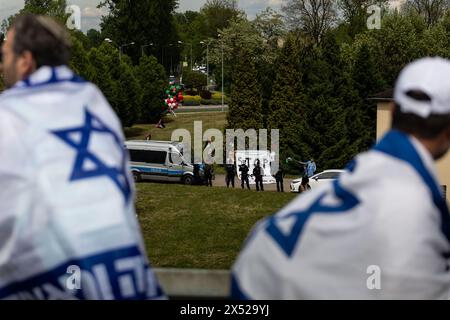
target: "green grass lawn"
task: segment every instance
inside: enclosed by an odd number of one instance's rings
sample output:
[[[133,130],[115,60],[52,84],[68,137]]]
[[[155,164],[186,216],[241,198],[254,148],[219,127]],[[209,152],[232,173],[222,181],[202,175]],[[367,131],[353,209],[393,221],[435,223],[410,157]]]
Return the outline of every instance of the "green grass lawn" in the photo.
[[[189,268],[220,269],[229,269],[235,260],[246,237],[255,223],[262,218],[276,212],[296,196],[288,193],[281,194],[272,192],[260,193],[253,191],[243,191],[239,189],[212,188],[166,184],[140,183],[137,187],[137,210],[143,234],[151,262],[154,267]]]
[[[166,129],[155,128],[155,124],[144,124],[136,125],[131,128],[125,128],[125,135],[127,140],[143,140],[150,132],[153,140],[170,141],[173,130],[183,128],[193,133],[194,128],[194,121],[202,121],[203,132],[212,128],[222,130],[225,128],[227,122],[226,117],[227,112],[213,112],[209,113],[199,113],[179,114],[176,118],[171,116],[166,116],[165,119]]]
[[[158,267],[221,269],[229,269],[235,260],[245,239],[253,226],[260,219],[277,211],[296,196],[291,194],[280,194],[272,192],[262,193],[237,189],[194,187],[172,184],[139,183],[137,187],[137,210],[149,256],[153,266]],[[149,132],[154,140],[170,141],[173,130],[183,128],[193,132],[194,121],[202,121],[203,131],[213,128],[224,130],[226,123],[226,112],[179,114],[176,118],[166,117],[166,129],[157,129],[154,124],[148,125],[138,125],[124,130],[128,140],[135,140],[144,139]],[[216,174],[223,174],[225,169],[216,165]]]

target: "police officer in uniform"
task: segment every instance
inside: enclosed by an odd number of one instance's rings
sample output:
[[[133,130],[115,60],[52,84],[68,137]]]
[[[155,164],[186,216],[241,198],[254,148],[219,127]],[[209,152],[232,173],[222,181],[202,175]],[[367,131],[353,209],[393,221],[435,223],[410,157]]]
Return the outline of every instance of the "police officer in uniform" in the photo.
[[[240,167],[239,171],[241,172],[241,185],[242,189],[245,189],[244,184],[245,182],[249,191],[250,189],[249,178],[248,174],[249,172],[249,168],[245,162],[241,164]]]
[[[231,184],[233,188],[235,188],[235,184],[236,168],[235,164],[227,164],[226,167],[226,180],[227,188],[229,188],[230,184]]]
[[[256,165],[253,171],[253,175],[255,178],[256,186],[256,190],[259,191],[264,191],[263,180],[263,174],[262,169],[260,165],[260,161],[258,160],[257,159]]]

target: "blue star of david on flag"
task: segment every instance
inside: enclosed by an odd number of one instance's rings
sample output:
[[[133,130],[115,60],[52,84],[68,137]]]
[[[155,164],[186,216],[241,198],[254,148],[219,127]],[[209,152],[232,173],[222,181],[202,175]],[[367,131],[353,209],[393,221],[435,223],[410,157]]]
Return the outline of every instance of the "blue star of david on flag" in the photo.
[[[127,167],[127,158],[125,150],[118,135],[104,124],[100,119],[91,113],[85,107],[85,122],[82,126],[74,128],[51,132],[71,147],[75,149],[77,153],[75,162],[70,179],[71,182],[105,176],[111,179],[119,189],[123,195],[127,204],[131,194],[130,182],[126,173]],[[90,152],[88,148],[92,133],[98,133],[109,134],[114,140],[121,152],[122,156],[121,167],[110,167],[100,160],[94,153]],[[88,160],[91,165],[89,169],[85,169],[84,165]],[[77,134],[81,134],[81,140],[73,137]]]

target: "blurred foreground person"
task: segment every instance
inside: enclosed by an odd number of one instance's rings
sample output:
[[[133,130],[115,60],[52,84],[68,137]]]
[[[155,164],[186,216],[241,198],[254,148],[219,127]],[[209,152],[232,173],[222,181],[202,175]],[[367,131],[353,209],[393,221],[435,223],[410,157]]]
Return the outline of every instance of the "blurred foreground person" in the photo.
[[[7,89],[0,97],[0,182],[2,186],[0,193],[0,299],[158,299],[165,298],[149,265],[139,226],[135,217],[134,192],[129,171],[129,160],[125,150],[121,123],[98,88],[75,75],[67,66],[70,56],[70,42],[65,30],[50,18],[32,15],[22,15],[15,20],[2,47],[4,80]]]
[[[259,223],[255,228],[233,268],[232,293],[234,298],[253,299],[445,299],[449,298],[450,276],[448,260],[450,251],[450,218],[448,208],[436,176],[434,161],[444,156],[450,147],[450,62],[441,58],[425,58],[408,65],[401,73],[396,85],[393,109],[393,127],[371,151],[361,154],[348,166],[348,170],[338,180],[299,197],[276,215]]]

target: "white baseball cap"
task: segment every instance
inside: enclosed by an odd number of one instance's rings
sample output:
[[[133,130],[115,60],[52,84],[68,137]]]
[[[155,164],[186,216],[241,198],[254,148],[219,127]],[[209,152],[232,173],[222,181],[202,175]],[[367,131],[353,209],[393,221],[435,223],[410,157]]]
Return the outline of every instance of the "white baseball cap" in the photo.
[[[415,114],[423,118],[427,118],[432,114],[450,114],[450,60],[437,57],[429,57],[417,60],[406,66],[401,73],[397,81],[394,96],[394,101],[399,105],[402,112]],[[407,94],[412,91],[419,91],[424,93],[430,97],[431,101],[420,101],[413,98]]]

